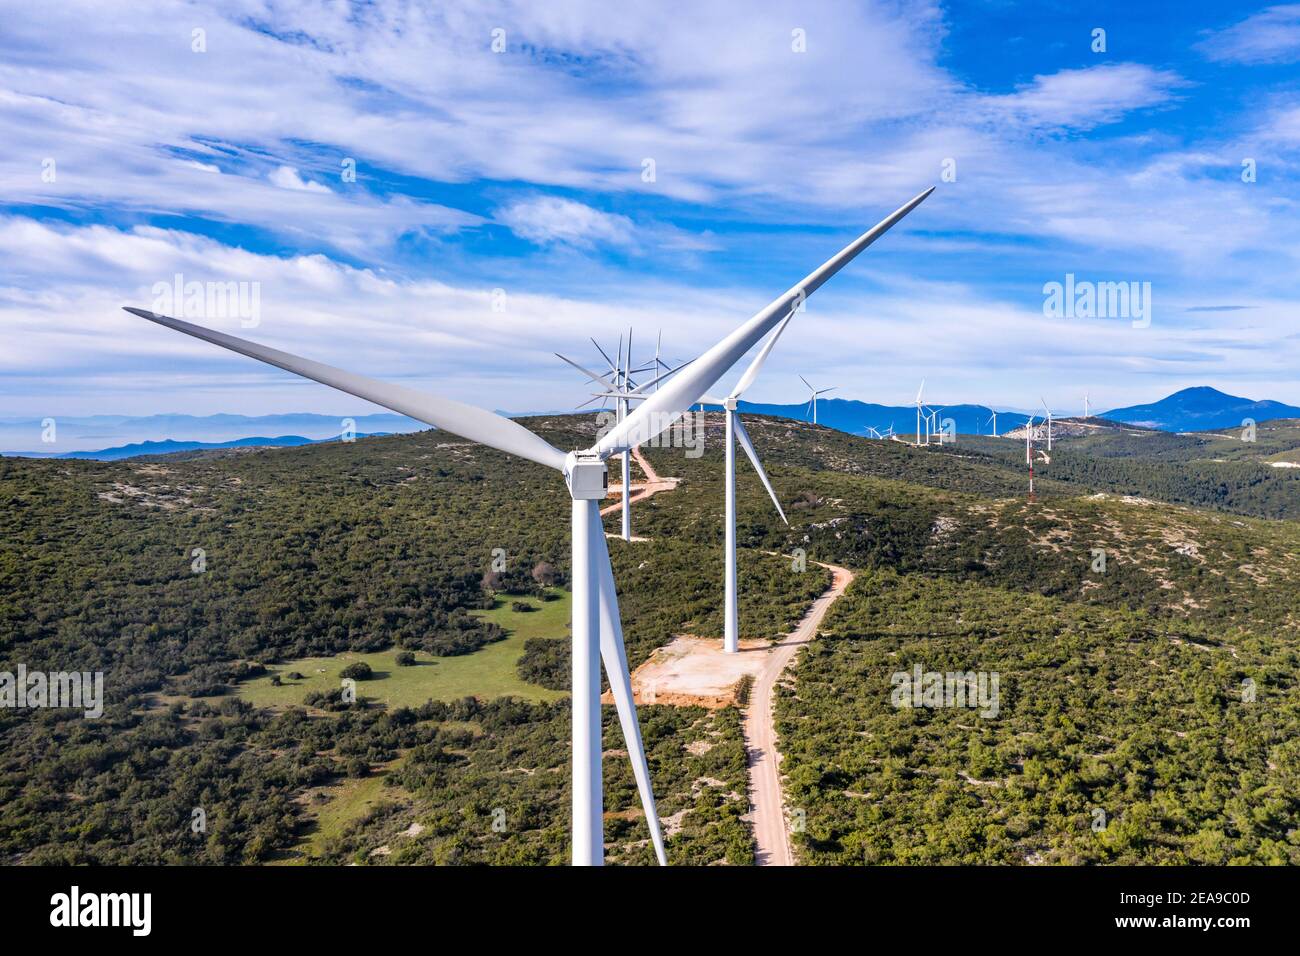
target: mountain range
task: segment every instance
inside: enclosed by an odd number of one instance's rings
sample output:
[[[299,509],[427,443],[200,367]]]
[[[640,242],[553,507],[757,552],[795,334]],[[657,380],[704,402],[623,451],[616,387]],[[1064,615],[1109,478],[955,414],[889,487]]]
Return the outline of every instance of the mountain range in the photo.
[[[1269,400],[1259,401],[1228,395],[1213,388],[1203,386],[1184,389],[1154,403],[1111,410],[1105,413],[1105,418],[1144,427],[1177,432],[1239,427],[1247,419],[1260,422],[1272,419],[1300,417],[1300,407]]]
[[[146,416],[101,415],[57,420],[57,441],[46,451],[4,451],[7,455],[108,460],[202,449],[260,446],[291,446],[339,439],[342,417],[304,413],[261,416],[223,414],[208,416],[173,414]],[[1300,407],[1269,400],[1254,400],[1230,395],[1210,387],[1190,387],[1155,402],[1096,413],[1096,417],[1140,427],[1177,432],[1237,427],[1247,418],[1258,422],[1281,418],[1300,418]],[[842,399],[820,399],[817,404],[818,424],[861,436],[871,427],[883,433],[892,426],[894,433],[904,438],[917,432],[917,413],[914,405],[892,406]],[[928,405],[929,410],[939,410],[939,421],[951,418],[960,434],[992,434],[992,409],[982,404]],[[391,412],[352,416],[358,436],[412,432],[428,427],[424,424]],[[0,448],[35,448],[41,440],[43,421],[38,419],[0,419]],[[741,401],[740,411],[806,421],[811,419],[807,403],[777,404]],[[1030,418],[1024,413],[1001,410],[997,412],[998,435],[1019,428]],[[518,413],[516,417],[542,413]]]

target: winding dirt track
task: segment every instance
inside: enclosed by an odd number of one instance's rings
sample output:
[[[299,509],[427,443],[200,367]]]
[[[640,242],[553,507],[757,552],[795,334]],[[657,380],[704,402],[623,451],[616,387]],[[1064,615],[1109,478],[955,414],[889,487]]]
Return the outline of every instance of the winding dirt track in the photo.
[[[631,482],[632,493],[629,501],[634,503],[645,499],[660,491],[676,489],[679,479],[675,478],[661,478],[643,455],[638,445],[632,449],[632,455],[647,479],[641,483]],[[610,486],[611,495],[616,489],[620,495],[619,501],[601,509],[600,514],[603,516],[622,511],[621,484]],[[633,535],[632,540],[647,540]],[[611,534],[608,536],[617,537],[617,535]]]
[[[743,725],[749,774],[750,816],[756,843],[756,859],[759,866],[790,866],[794,864],[784,807],[774,719],[773,702],[776,684],[801,647],[813,639],[828,609],[844,592],[853,579],[853,573],[846,568],[818,563],[833,572],[833,585],[816,599],[794,631],[779,642],[771,651],[752,687]]]
[[[742,653],[763,653],[768,655],[754,681],[743,723],[749,779],[750,819],[756,842],[756,860],[759,866],[790,866],[794,864],[784,807],[773,705],[776,684],[801,647],[813,639],[831,605],[844,593],[855,576],[847,568],[816,562],[833,573],[832,586],[816,599],[794,630],[771,648],[753,648]],[[632,502],[643,500],[658,492],[676,489],[678,478],[661,478],[636,446],[632,453],[646,478],[645,482],[633,485]],[[621,500],[602,509],[602,515],[618,512],[623,507]],[[632,541],[646,540],[633,535]]]

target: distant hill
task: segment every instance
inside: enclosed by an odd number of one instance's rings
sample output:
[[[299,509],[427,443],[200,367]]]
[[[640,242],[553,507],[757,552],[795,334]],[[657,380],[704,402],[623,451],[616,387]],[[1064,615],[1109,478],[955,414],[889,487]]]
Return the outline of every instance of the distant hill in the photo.
[[[348,416],[307,413],[281,413],[266,415],[220,414],[201,416],[183,414],[131,415],[54,416],[56,442],[46,445],[46,427],[43,418],[21,417],[0,418],[0,452],[27,457],[57,457],[79,452],[97,452],[135,444],[170,441],[220,444],[257,436],[300,436],[308,440],[328,439],[340,434],[348,417],[357,433],[392,434],[424,430],[427,425],[394,413],[383,412]]]
[[[255,447],[292,447],[340,440],[340,436],[320,439],[309,439],[295,434],[275,437],[249,437],[223,442],[176,441],[172,440],[139,442],[100,450],[70,452],[64,454],[24,453],[4,453],[10,457],[26,457],[113,461],[143,456],[151,456],[193,451]],[[359,434],[355,437],[378,437],[386,433]]]
[[[818,424],[861,436],[869,426],[883,432],[892,424],[895,434],[905,438],[909,435],[916,436],[916,406],[889,406],[844,399],[820,399],[817,404]],[[938,419],[953,418],[958,433],[991,435],[991,408],[982,405],[960,404],[948,406],[930,402],[930,410],[942,409]],[[810,421],[811,417],[806,403],[783,405],[740,401],[739,411]],[[1029,416],[1019,413],[998,411],[997,423],[999,433],[1024,425]]]
[[[1258,401],[1229,395],[1211,387],[1202,386],[1184,389],[1154,403],[1110,410],[1104,414],[1106,418],[1143,427],[1180,432],[1232,427],[1240,426],[1246,418],[1259,422],[1274,419],[1300,417],[1300,407],[1269,400]]]

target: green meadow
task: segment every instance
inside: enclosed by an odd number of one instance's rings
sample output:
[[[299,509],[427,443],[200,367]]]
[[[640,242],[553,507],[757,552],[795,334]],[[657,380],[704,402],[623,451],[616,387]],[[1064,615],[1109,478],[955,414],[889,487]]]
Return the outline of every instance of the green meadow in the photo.
[[[494,609],[474,613],[503,627],[508,637],[469,654],[450,657],[435,657],[417,652],[414,666],[398,666],[395,661],[399,648],[370,653],[349,652],[329,657],[306,657],[269,666],[267,675],[240,684],[239,696],[257,706],[284,707],[301,704],[309,691],[331,691],[340,687],[340,671],[356,661],[365,661],[373,671],[372,679],[357,682],[358,697],[388,707],[417,706],[429,700],[453,700],[469,696],[486,700],[509,695],[535,702],[556,700],[564,694],[521,680],[515,668],[529,638],[567,638],[571,604],[569,592],[556,589],[558,599],[549,601],[511,596],[497,599]],[[520,601],[533,609],[527,612],[511,610],[511,605]],[[294,681],[285,676],[295,671],[303,677]],[[274,686],[271,679],[278,674],[282,685]]]

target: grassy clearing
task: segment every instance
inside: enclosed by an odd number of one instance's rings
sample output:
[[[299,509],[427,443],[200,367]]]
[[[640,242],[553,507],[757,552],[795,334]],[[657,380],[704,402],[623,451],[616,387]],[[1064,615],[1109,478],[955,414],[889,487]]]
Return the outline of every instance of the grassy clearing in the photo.
[[[332,691],[340,685],[340,672],[353,662],[364,661],[371,667],[375,677],[358,683],[358,696],[389,707],[421,705],[428,700],[455,700],[469,695],[486,700],[504,696],[516,696],[533,702],[552,701],[564,694],[522,681],[515,670],[526,640],[535,637],[566,637],[571,605],[569,593],[557,590],[560,599],[549,601],[509,596],[497,600],[496,608],[476,614],[505,628],[507,638],[464,656],[436,658],[417,652],[415,666],[398,667],[395,662],[397,648],[371,653],[345,653],[329,657],[308,657],[270,666],[267,675],[241,684],[238,695],[257,706],[284,707],[299,705],[310,691]],[[526,612],[512,610],[511,605],[519,600],[534,609]],[[303,677],[294,681],[285,676],[294,671]],[[272,675],[279,675],[281,686],[272,685]]]

